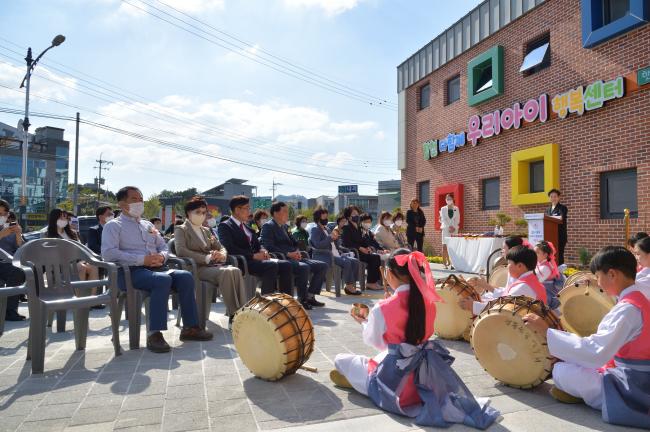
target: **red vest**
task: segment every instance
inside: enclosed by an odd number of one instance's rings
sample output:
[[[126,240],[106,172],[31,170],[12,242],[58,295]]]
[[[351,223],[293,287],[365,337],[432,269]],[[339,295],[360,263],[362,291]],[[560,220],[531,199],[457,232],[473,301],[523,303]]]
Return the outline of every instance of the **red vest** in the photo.
[[[618,350],[614,357],[623,360],[650,360],[650,301],[646,298],[644,294],[638,291],[634,291],[620,300],[620,302],[630,304],[641,310],[643,323],[641,333],[633,340],[627,343]],[[615,367],[614,359],[612,359],[602,368],[608,368]]]
[[[532,289],[535,293],[536,299],[542,301],[546,305],[548,305],[547,299],[546,290],[535,274],[531,272],[528,276],[521,277],[513,282],[510,287],[508,287],[506,291],[506,295],[510,295],[510,292],[515,288],[521,285],[526,285]]]

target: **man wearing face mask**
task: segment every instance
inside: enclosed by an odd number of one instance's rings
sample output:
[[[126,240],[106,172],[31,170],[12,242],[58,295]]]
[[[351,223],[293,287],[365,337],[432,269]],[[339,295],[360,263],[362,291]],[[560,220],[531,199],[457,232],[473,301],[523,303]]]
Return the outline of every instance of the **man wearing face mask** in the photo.
[[[0,249],[11,255],[15,254],[16,250],[23,244],[22,231],[21,227],[15,222],[10,226],[7,220],[10,212],[10,207],[7,201],[0,199]],[[3,281],[8,286],[19,286],[24,283],[25,279],[23,271],[13,266],[11,262],[0,262],[0,282]],[[5,317],[7,321],[21,321],[26,318],[18,313],[19,296],[12,296],[7,298],[7,303]]]
[[[87,247],[91,249],[95,254],[101,254],[101,240],[103,228],[106,223],[113,219],[113,211],[111,207],[107,206],[99,206],[96,211],[96,216],[98,220],[98,224],[89,228],[88,234],[88,238]]]
[[[129,266],[134,289],[148,291],[150,295],[149,331],[147,337],[147,347],[150,351],[158,353],[168,352],[170,349],[161,332],[167,329],[167,318],[169,294],[172,289],[177,292],[183,321],[183,328],[180,335],[181,341],[206,341],[212,339],[212,334],[198,326],[198,314],[194,290],[194,278],[190,272],[179,270],[168,271],[165,265],[168,251],[165,241],[155,230],[154,226],[149,222],[141,219],[144,209],[142,193],[137,187],[127,186],[118,191],[116,197],[122,213],[118,218],[110,221],[104,226],[102,238],[102,257],[107,261]],[[125,289],[122,272],[120,272],[120,288]]]
[[[262,226],[260,240],[263,246],[270,252],[281,253],[285,255],[287,260],[291,265],[300,301],[307,310],[314,306],[324,306],[323,302],[316,301],[315,295],[320,293],[326,274],[328,266],[324,262],[302,258],[296,242],[289,234],[287,226],[289,216],[287,203],[277,202],[271,206],[270,211],[272,219]],[[308,287],[308,281],[310,271],[312,276]]]

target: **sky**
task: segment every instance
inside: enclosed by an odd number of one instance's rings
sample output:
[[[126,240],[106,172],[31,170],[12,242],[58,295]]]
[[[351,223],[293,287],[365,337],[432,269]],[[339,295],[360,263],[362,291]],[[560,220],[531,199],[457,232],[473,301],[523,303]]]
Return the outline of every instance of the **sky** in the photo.
[[[113,162],[103,176],[110,191],[128,184],[140,186],[146,198],[164,189],[183,190],[194,186],[201,192],[232,178],[248,179],[260,196],[270,196],[273,181],[279,183],[275,194],[307,196],[336,195],[338,185],[357,184],[361,194],[377,194],[377,181],[401,178],[397,166],[397,121],[396,66],[476,6],[476,0],[128,0],[0,0],[0,17],[5,25],[0,28],[0,108],[24,109],[24,93],[18,88],[25,72],[23,59],[29,45],[37,56],[58,33],[66,36],[64,44],[47,52],[32,76],[30,107],[33,112],[72,118],[79,112],[83,122],[80,128],[79,155],[79,183],[89,183],[97,176],[97,159]],[[40,126],[60,126],[71,143],[69,181],[74,181],[74,121],[31,116],[31,131]],[[15,126],[22,115],[0,112],[0,122]]]

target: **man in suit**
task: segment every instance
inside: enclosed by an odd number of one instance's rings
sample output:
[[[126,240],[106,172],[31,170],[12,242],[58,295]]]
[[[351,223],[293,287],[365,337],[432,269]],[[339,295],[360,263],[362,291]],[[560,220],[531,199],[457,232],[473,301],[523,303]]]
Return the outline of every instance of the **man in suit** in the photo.
[[[221,243],[226,249],[230,255],[241,255],[246,259],[249,272],[262,279],[262,294],[269,294],[277,291],[276,285],[279,276],[280,291],[292,296],[291,266],[289,262],[281,260],[271,260],[267,251],[262,248],[255,234],[246,224],[250,210],[249,198],[242,195],[232,197],[229,204],[232,216],[218,225],[218,236]]]
[[[556,189],[552,189],[548,194],[552,205],[546,210],[546,214],[552,216],[560,216],[562,220],[562,224],[559,227],[559,245],[556,245],[558,253],[557,260],[558,265],[564,264],[564,251],[568,240],[567,229],[567,220],[568,208],[564,205],[560,203],[561,192]]]
[[[98,224],[89,228],[87,246],[95,253],[99,255],[101,254],[101,241],[103,229],[104,225],[109,221],[113,219],[113,211],[111,207],[107,206],[101,206],[96,209],[96,216],[98,220]]]
[[[304,307],[311,306],[324,306],[324,303],[317,301],[315,295],[320,293],[326,274],[328,265],[324,262],[303,258],[298,247],[297,243],[289,233],[287,227],[289,216],[287,203],[282,202],[275,202],[270,209],[271,219],[262,226],[260,240],[263,246],[270,252],[284,254],[291,265],[298,291],[299,298]],[[312,277],[308,289],[308,278],[311,271]]]

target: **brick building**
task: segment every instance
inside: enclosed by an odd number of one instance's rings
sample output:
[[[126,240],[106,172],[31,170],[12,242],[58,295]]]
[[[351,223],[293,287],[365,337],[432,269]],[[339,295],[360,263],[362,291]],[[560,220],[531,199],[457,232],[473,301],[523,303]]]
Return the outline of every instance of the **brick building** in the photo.
[[[426,240],[440,252],[440,231],[433,223],[447,191],[455,194],[462,210],[461,232],[477,233],[491,230],[488,222],[499,210],[518,220],[526,213],[539,213],[548,207],[547,191],[557,187],[563,192],[562,202],[569,207],[567,262],[576,264],[581,246],[592,253],[605,244],[624,244],[623,208],[632,210],[631,231],[650,230],[650,59],[649,0],[486,0],[398,67],[399,120],[398,159],[402,175],[402,207],[406,209],[412,197],[420,197],[427,220]],[[511,223],[505,232],[515,230]]]

